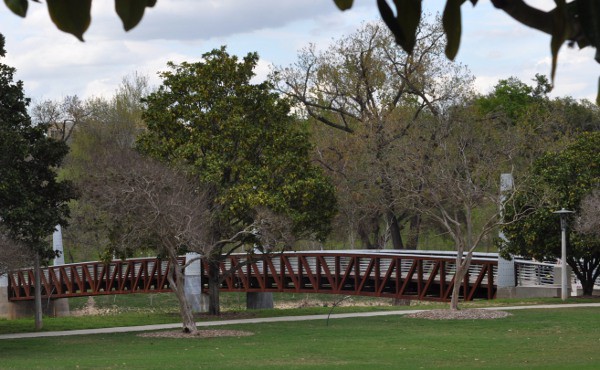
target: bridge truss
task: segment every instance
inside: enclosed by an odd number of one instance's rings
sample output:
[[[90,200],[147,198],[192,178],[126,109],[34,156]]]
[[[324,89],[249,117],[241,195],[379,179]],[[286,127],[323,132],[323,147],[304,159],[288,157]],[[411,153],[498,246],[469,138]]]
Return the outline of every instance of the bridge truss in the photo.
[[[270,292],[323,293],[440,301],[449,301],[454,284],[455,260],[453,256],[420,254],[383,251],[357,252],[322,251],[318,252],[288,252],[274,255],[254,256],[251,261],[246,254],[230,255],[220,266],[221,274],[230,271],[221,282],[221,291],[234,292]],[[109,263],[91,262],[53,266],[43,269],[41,291],[45,299],[116,294],[171,292],[167,276],[170,267],[167,261],[154,258],[138,259],[116,260]],[[496,293],[495,279],[498,259],[475,257],[465,278],[459,282],[461,299],[470,300],[478,298],[493,299]],[[23,269],[9,273],[9,301],[32,300],[36,289],[32,269]],[[208,265],[202,262],[201,277],[203,291],[208,291]],[[185,257],[180,257],[179,264],[185,265]]]

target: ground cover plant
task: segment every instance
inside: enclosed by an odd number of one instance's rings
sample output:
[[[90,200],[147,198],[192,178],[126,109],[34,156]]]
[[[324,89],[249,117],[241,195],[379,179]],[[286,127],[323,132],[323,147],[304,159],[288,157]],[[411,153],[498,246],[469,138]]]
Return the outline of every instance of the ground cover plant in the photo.
[[[367,318],[338,319],[330,321],[328,327],[323,320],[313,321],[236,325],[224,326],[217,329],[250,331],[255,335],[235,337],[175,339],[141,337],[136,333],[10,340],[0,340],[1,364],[2,368],[201,368],[353,368],[576,368],[595,368],[599,362],[600,323],[597,319],[600,309],[583,307],[566,309],[536,309],[513,311],[509,317],[492,320],[430,320],[391,316]]]

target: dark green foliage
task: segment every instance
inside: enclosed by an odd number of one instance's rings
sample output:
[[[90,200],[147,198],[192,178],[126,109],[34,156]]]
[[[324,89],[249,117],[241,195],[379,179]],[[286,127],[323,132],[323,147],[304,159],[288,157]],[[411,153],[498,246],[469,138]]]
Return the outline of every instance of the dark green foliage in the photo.
[[[535,163],[529,189],[516,194],[515,202],[507,208],[507,217],[510,219],[514,213],[529,210],[530,214],[526,217],[504,227],[503,231],[510,242],[504,252],[535,258],[541,260],[558,258],[560,254],[560,232],[559,216],[552,213],[562,208],[579,211],[581,200],[600,185],[600,132],[582,134],[577,140],[562,151],[548,153]],[[573,230],[573,220],[569,221],[568,262],[583,285],[585,294],[590,294],[594,283],[600,272],[600,240],[591,236],[582,235]]]
[[[252,224],[256,207],[265,207],[292,218],[295,235],[324,239],[330,230],[330,223],[335,211],[334,189],[320,171],[309,159],[310,146],[306,129],[289,114],[289,104],[270,91],[271,87],[267,82],[254,85],[250,83],[258,58],[257,53],[250,53],[240,62],[237,57],[228,55],[224,47],[203,55],[204,62],[195,63],[169,64],[170,71],[162,73],[163,85],[146,99],[147,109],[143,115],[149,129],[139,140],[138,146],[141,151],[166,161],[188,165],[201,182],[211,189],[211,203],[221,224],[219,235],[233,235],[225,230],[232,225],[234,230]],[[223,224],[228,225],[223,233]]]
[[[535,103],[538,97],[533,95],[534,88],[526,84],[514,77],[500,80],[494,87],[494,90],[489,94],[481,97],[476,100],[476,105],[482,114],[488,114],[500,111],[514,124],[525,114],[530,105]]]
[[[23,243],[43,257],[51,258],[53,253],[44,241],[54,230],[57,224],[65,224],[68,213],[66,202],[73,197],[74,193],[69,183],[57,181],[55,171],[68,151],[66,144],[46,137],[46,127],[41,125],[33,126],[27,112],[29,101],[23,94],[23,85],[21,81],[13,82],[15,69],[0,63],[0,215],[2,228],[10,237]],[[0,34],[0,56],[4,56],[4,38]]]

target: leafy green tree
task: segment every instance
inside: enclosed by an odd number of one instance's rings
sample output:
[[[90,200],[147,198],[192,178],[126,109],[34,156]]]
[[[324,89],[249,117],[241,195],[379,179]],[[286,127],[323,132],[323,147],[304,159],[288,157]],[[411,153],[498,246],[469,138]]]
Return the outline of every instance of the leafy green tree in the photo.
[[[516,212],[530,212],[528,216],[503,227],[503,231],[509,241],[503,250],[503,254],[513,254],[542,260],[559,258],[561,254],[560,227],[558,216],[552,212],[564,208],[580,212],[582,200],[598,187],[600,179],[600,132],[583,133],[578,139],[561,151],[547,153],[534,164],[529,188],[516,194],[514,202],[507,209],[506,216],[511,217]],[[582,284],[584,294],[591,294],[596,280],[600,273],[600,239],[594,234],[580,232],[574,227],[574,221],[569,221],[569,237],[567,261]]]
[[[29,101],[23,94],[23,82],[13,80],[15,69],[0,63],[0,223],[2,230],[12,239],[27,248],[25,252],[34,255],[36,287],[41,286],[39,272],[40,264],[54,257],[55,253],[46,238],[53,233],[57,224],[66,225],[68,213],[67,202],[75,195],[70,183],[57,181],[56,170],[68,151],[66,143],[46,137],[47,126],[33,125],[27,112]],[[35,289],[36,329],[42,329],[41,299],[41,289]],[[0,58],[5,56],[4,37],[0,34]]]
[[[514,77],[510,77],[507,79],[502,79],[494,86],[493,91],[486,95],[479,97],[476,101],[476,105],[482,115],[503,115],[505,120],[512,125],[516,125],[523,120],[533,105],[537,104],[541,104],[547,101],[546,94],[550,88],[547,80],[545,76],[537,74],[536,76],[537,86],[534,87],[527,84]]]
[[[600,8],[597,0],[575,0],[567,3],[567,0],[555,0],[556,7],[549,11],[543,11],[528,4],[523,0],[492,0],[492,4],[520,23],[538,30],[551,36],[552,67],[551,71],[552,81],[554,77],[559,49],[566,42],[573,46],[576,42],[580,48],[591,46],[596,48],[600,47]],[[390,2],[386,0],[377,0],[377,6],[382,18],[395,37],[396,43],[411,55],[418,39],[417,30],[423,13],[421,0],[397,0]],[[72,34],[82,41],[85,33],[91,22],[92,0],[48,0],[47,4],[51,19],[60,30]],[[462,26],[461,7],[467,0],[447,0],[443,12],[444,31],[447,37],[446,56],[452,60],[457,56],[461,38]],[[147,7],[153,7],[157,0],[115,0],[115,9],[126,31],[135,27],[141,20]],[[26,17],[29,1],[25,0],[6,0],[5,3],[12,12],[22,17]],[[354,0],[333,0],[339,9],[346,10],[352,7]],[[478,0],[470,0],[474,7]],[[600,61],[598,54],[595,59]]]
[[[501,122],[511,128],[515,133],[514,137],[520,143],[515,154],[516,173],[528,171],[535,160],[547,152],[563,148],[575,137],[586,131],[596,131],[600,129],[600,110],[598,106],[586,100],[578,101],[570,97],[549,99],[546,94],[549,90],[549,83],[547,77],[537,74],[531,86],[513,77],[499,81],[490,93],[477,98],[474,104],[482,118]]]
[[[241,60],[228,54],[223,46],[203,55],[203,62],[175,64],[169,63],[170,71],[162,72],[163,84],[145,99],[147,106],[143,116],[148,128],[137,144],[141,151],[164,161],[189,165],[203,186],[208,187],[208,203],[214,218],[211,228],[212,250],[204,256],[210,262],[210,296],[209,311],[215,314],[219,313],[218,286],[223,278],[219,272],[220,262],[229,254],[243,247],[246,242],[254,242],[254,238],[245,231],[255,222],[256,208],[266,208],[291,219],[293,235],[323,240],[330,231],[331,220],[335,213],[336,205],[334,190],[319,168],[310,162],[309,153],[311,147],[306,129],[291,115],[289,103],[271,91],[271,85],[266,82],[254,85],[250,83],[258,58],[257,53],[250,53]],[[246,240],[226,241],[241,233],[247,236]]]

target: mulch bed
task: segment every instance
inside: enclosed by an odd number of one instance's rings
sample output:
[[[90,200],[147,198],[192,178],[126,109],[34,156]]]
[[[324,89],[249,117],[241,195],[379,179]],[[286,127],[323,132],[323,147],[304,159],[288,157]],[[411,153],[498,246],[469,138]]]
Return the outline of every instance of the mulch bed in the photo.
[[[509,312],[493,310],[471,309],[456,310],[442,309],[437,310],[430,310],[406,315],[405,317],[414,318],[421,318],[435,320],[465,320],[488,319],[494,319],[503,318],[511,315]]]
[[[228,337],[237,337],[250,336],[255,334],[247,331],[233,330],[199,330],[195,333],[185,333],[181,330],[174,331],[167,331],[147,332],[138,334],[139,337],[154,338],[205,338]]]

